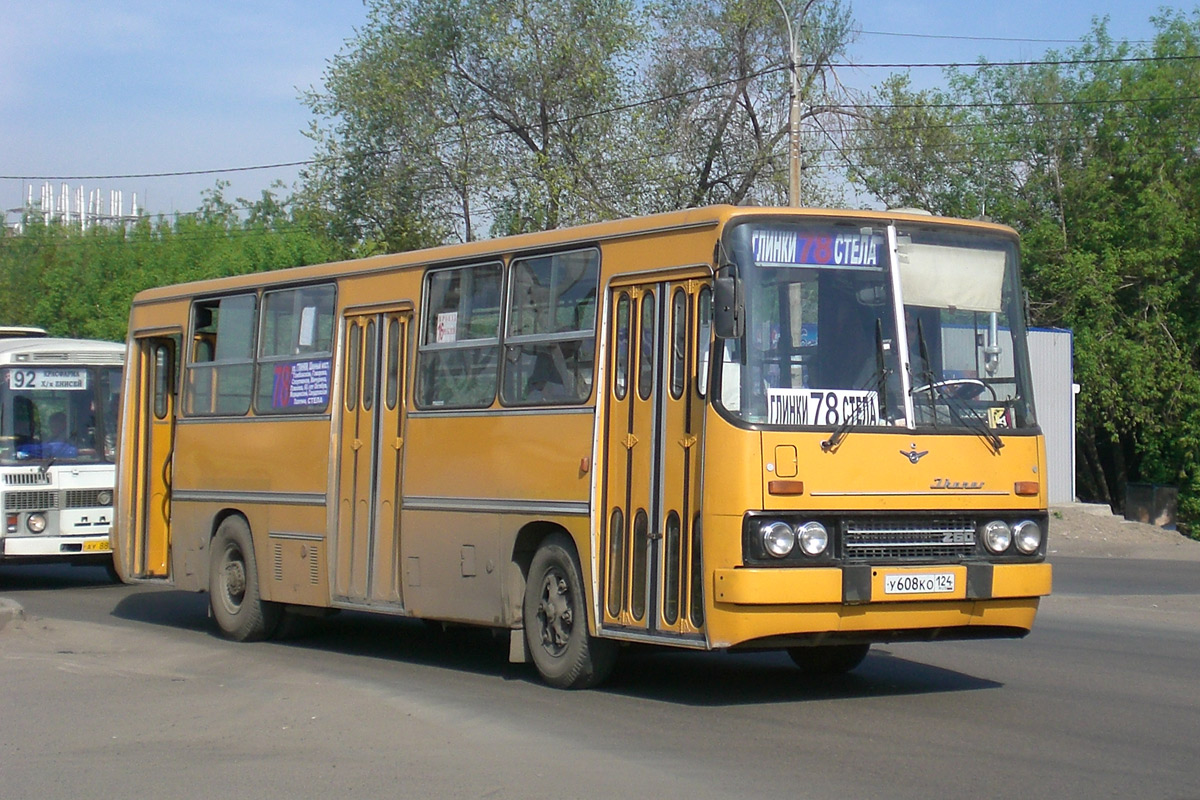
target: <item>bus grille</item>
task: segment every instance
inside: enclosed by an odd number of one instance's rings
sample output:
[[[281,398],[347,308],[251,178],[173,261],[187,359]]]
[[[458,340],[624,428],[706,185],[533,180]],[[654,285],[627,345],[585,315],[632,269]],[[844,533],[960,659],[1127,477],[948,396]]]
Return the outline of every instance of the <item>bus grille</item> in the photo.
[[[78,489],[65,491],[66,499],[65,508],[91,508],[106,505],[99,502],[99,495],[103,492],[111,494],[111,490],[105,489]]]
[[[850,562],[881,561],[924,561],[936,559],[960,559],[972,555],[975,550],[976,535],[974,522],[969,519],[911,519],[907,520],[886,519],[882,520],[847,520],[845,530],[846,560]]]
[[[27,491],[23,492],[10,492],[5,495],[4,502],[4,510],[11,511],[46,510],[58,507],[59,494],[54,491]]]
[[[4,484],[15,486],[46,485],[51,484],[51,478],[48,471],[36,470],[36,471],[16,473],[8,473],[4,475]]]

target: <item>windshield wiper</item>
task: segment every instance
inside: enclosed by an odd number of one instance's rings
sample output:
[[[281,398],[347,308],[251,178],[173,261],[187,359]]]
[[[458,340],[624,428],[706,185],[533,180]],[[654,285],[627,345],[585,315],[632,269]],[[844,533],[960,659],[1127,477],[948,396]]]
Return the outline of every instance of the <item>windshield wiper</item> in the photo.
[[[916,319],[917,333],[918,356],[921,360],[921,370],[915,375],[925,382],[923,386],[917,386],[917,381],[913,380],[910,389],[910,395],[914,395],[919,392],[927,391],[929,398],[929,407],[933,427],[937,427],[937,413],[934,392],[935,379],[931,370],[928,346],[924,336],[922,320]],[[911,353],[910,355],[910,373],[911,371]]]
[[[876,370],[874,376],[868,380],[867,385],[874,383],[879,396],[880,410],[880,415],[887,415],[888,399],[886,385],[887,370],[885,363],[885,355],[881,320],[876,319],[875,344],[875,350]],[[821,449],[826,452],[834,452],[848,434],[849,430],[859,422],[857,415],[852,414],[846,416],[828,439],[821,442]]]
[[[919,353],[924,369],[920,375],[927,382],[925,386],[913,388],[912,393],[919,391],[928,391],[933,426],[937,427],[937,415],[936,400],[940,398],[945,402],[947,409],[955,422],[978,436],[987,444],[994,454],[998,454],[1004,443],[996,433],[992,431],[974,409],[967,406],[958,398],[946,390],[947,382],[936,380],[932,372],[927,343],[924,336],[921,320],[917,319],[917,333]]]

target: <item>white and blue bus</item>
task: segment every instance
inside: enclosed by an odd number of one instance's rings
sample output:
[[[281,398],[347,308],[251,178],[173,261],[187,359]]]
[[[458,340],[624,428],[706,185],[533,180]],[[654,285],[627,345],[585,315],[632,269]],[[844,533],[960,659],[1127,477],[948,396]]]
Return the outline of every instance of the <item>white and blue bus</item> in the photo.
[[[124,346],[118,343],[37,336],[6,337],[0,334],[0,503],[5,517],[0,532],[0,564],[57,561],[112,566],[109,536],[112,525],[115,450]]]

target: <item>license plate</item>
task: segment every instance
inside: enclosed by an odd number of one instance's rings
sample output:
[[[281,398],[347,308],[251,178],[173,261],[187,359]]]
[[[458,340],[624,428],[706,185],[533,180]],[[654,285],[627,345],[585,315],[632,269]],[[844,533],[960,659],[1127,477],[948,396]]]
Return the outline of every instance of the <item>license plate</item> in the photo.
[[[920,594],[953,593],[956,587],[956,577],[954,573],[898,573],[884,575],[884,593],[889,595],[902,594]]]
[[[106,540],[96,540],[94,541],[87,541],[83,542],[82,549],[83,552],[111,552],[110,542]]]

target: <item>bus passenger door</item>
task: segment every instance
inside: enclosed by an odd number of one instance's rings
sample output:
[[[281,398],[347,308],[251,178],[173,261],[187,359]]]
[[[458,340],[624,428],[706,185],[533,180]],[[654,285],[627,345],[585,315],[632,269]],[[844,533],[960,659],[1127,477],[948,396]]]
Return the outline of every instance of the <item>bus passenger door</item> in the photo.
[[[401,493],[405,362],[409,314],[406,310],[347,315],[344,327],[342,408],[339,438],[339,482],[335,550],[335,598],[355,603],[380,603],[394,605],[401,603],[399,572],[399,500]]]
[[[174,445],[176,402],[176,363],[180,337],[147,336],[136,338],[136,375],[133,384],[135,395],[127,400],[138,404],[136,412],[127,418],[138,427],[135,437],[129,437],[126,441],[136,441],[134,471],[136,490],[133,502],[135,517],[133,525],[134,537],[131,576],[139,578],[165,578],[169,575],[172,463]]]
[[[703,619],[689,612],[696,602],[689,578],[692,573],[693,523],[698,511],[698,466],[702,413],[695,382],[697,302],[703,283],[697,279],[615,287],[609,293],[609,359],[605,447],[605,513],[602,548],[602,595],[605,625],[672,635],[696,634]]]

